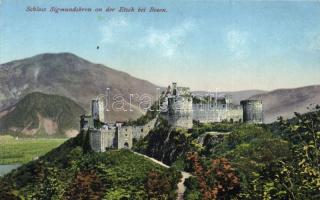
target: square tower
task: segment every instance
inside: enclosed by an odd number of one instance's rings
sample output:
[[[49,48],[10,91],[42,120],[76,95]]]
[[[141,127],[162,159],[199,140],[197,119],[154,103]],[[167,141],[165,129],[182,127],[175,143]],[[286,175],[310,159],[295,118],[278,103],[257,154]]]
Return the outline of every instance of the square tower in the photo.
[[[104,122],[105,119],[104,114],[104,102],[102,100],[96,99],[94,100],[92,100],[92,116],[93,120],[100,121],[100,122]]]

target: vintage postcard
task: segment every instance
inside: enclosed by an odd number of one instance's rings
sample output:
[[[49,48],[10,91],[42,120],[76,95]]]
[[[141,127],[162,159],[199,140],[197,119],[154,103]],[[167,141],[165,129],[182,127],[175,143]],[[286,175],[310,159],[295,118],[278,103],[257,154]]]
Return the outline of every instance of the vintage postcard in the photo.
[[[203,200],[249,199],[312,200],[320,199],[320,0],[291,1],[279,0],[64,0],[0,0],[0,200],[22,199],[41,200]]]

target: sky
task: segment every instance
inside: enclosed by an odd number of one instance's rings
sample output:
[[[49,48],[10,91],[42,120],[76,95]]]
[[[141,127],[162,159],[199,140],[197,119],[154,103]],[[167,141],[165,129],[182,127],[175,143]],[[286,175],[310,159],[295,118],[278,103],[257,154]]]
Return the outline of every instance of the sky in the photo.
[[[176,81],[179,85],[188,86],[193,90],[232,91],[254,89],[271,90],[279,88],[292,88],[316,84],[320,84],[320,1],[221,1],[199,0],[94,0],[0,0],[0,63],[4,63],[14,60],[28,57],[43,53],[71,52],[94,63],[100,63],[117,70],[123,71],[161,86],[169,85],[172,81]],[[117,10],[121,7],[147,8],[145,13],[102,12],[76,13],[57,13],[49,11],[51,7],[69,8],[74,6],[93,9],[111,7]],[[48,12],[26,12],[27,6],[45,8]],[[167,9],[165,13],[151,13],[147,11],[151,7]]]

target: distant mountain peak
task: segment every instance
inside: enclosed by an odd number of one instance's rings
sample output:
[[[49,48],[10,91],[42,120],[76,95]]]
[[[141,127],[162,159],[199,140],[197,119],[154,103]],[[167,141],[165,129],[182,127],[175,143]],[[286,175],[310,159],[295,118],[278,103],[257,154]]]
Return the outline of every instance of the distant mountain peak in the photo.
[[[155,98],[157,94],[157,86],[147,81],[133,77],[126,73],[108,67],[100,64],[96,64],[82,58],[72,53],[63,52],[61,53],[46,53],[40,54],[24,59],[12,61],[4,64],[0,64],[0,111],[8,108],[15,104],[22,98],[28,94],[36,91],[68,97],[73,100],[84,108],[89,110],[90,106],[90,100],[100,94],[104,94],[107,88],[111,88],[110,95],[122,95],[127,103],[129,100],[129,93],[138,94],[148,94]],[[134,119],[140,116],[142,112],[137,106],[137,110],[130,112],[109,112],[108,119],[113,121],[120,120]],[[137,105],[137,99],[133,99],[133,104]]]
[[[67,133],[73,132],[77,133],[79,125],[79,116],[85,113],[84,109],[73,101],[65,97],[57,95],[50,95],[39,92],[34,92],[28,94],[11,108],[1,119],[0,124],[0,129],[4,130],[10,133],[27,135],[31,136],[35,136],[40,134],[51,135],[67,135]]]
[[[32,66],[36,63],[40,65],[43,65],[43,67],[49,63],[55,62],[57,64],[67,65],[75,65],[73,66],[87,65],[94,64],[87,60],[80,57],[72,53],[67,52],[64,52],[60,53],[47,53],[39,54],[29,57],[22,59],[11,61],[6,63],[0,64],[0,67],[4,67],[8,69],[8,67],[14,67],[18,65],[31,66]]]
[[[58,58],[63,59],[82,60],[86,60],[80,57],[75,54],[68,52],[62,52],[60,53],[45,53],[36,55],[30,58],[46,59],[54,59]],[[89,62],[88,60],[87,62]]]

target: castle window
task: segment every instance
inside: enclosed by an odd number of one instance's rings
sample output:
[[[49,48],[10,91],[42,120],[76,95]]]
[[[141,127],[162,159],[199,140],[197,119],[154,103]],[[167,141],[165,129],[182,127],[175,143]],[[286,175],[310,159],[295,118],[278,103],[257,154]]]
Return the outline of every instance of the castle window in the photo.
[[[141,132],[143,132],[143,129],[141,129]]]

